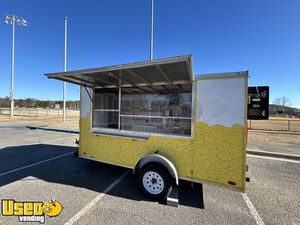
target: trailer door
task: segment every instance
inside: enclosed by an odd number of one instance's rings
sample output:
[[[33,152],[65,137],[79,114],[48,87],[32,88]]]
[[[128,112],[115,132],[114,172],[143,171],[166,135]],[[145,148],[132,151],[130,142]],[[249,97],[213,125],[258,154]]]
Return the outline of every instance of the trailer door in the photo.
[[[194,127],[195,137],[195,143],[196,147],[194,153],[195,160],[194,171],[195,175],[198,179],[203,180],[224,186],[240,190],[245,190],[246,146],[246,126],[247,122],[246,118],[247,102],[247,72],[213,74],[201,75],[196,77],[196,106],[195,113],[196,115]]]

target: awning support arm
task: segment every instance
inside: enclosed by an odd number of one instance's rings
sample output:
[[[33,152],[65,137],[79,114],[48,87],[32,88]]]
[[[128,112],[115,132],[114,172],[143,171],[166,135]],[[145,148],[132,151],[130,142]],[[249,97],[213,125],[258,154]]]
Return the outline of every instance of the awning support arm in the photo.
[[[85,85],[84,86],[84,87],[92,103],[94,104],[94,102],[90,94]]]

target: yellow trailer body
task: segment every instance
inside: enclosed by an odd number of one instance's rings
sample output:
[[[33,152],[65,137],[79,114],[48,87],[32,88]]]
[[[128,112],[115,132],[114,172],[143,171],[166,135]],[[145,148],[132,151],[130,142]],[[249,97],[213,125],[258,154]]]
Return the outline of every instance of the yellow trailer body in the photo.
[[[190,90],[191,112],[190,118],[173,117],[169,115],[160,117],[167,117],[168,123],[161,124],[152,132],[148,130],[149,123],[145,129],[145,124],[139,121],[147,116],[153,120],[167,120],[153,115],[128,115],[122,114],[122,107],[129,107],[123,104],[122,89],[137,87],[141,93],[129,92],[127,97],[130,101],[140,95],[145,88],[141,84],[135,85],[127,80],[119,79],[116,88],[119,84],[119,102],[115,109],[97,109],[97,88],[96,84],[88,85],[87,79],[78,79],[81,86],[80,139],[79,156],[85,158],[102,162],[134,169],[140,159],[145,156],[155,154],[163,156],[173,163],[180,179],[196,182],[205,182],[241,191],[245,191],[246,157],[246,142],[247,124],[246,120],[247,102],[247,86],[248,72],[236,72],[193,76],[188,82],[191,86]],[[174,132],[188,125],[187,118],[190,122],[190,132],[186,135],[163,134],[159,132],[169,126],[169,121],[180,124],[172,128]],[[105,129],[95,127],[95,124],[104,124],[102,117],[96,118],[96,113],[101,111],[101,115],[108,115],[107,111],[114,116],[110,116],[111,120],[115,120],[116,126]],[[69,81],[76,84],[73,72],[69,72],[69,74],[61,73],[65,76],[58,76],[58,74],[48,75],[48,77]],[[141,71],[137,69],[140,64],[132,66],[123,65],[128,74],[141,75]],[[191,58],[188,56],[179,58],[186,63],[187,68],[191,67]],[[105,72],[118,71],[121,77],[121,67],[114,67],[103,71]],[[174,92],[182,90],[181,82],[172,80],[170,84],[180,86]],[[165,72],[169,69],[156,67],[161,74],[170,75]],[[176,99],[169,107],[175,107],[179,104]],[[121,124],[129,117],[130,121],[126,126]],[[148,86],[154,87],[160,83],[151,82]],[[90,71],[81,71],[77,74],[86,74]],[[154,66],[154,62],[142,66]],[[124,129],[134,127],[134,131]],[[122,82],[128,84],[122,87]],[[153,108],[159,106],[149,105]],[[113,91],[117,95],[117,89]],[[143,129],[140,133],[138,129]]]

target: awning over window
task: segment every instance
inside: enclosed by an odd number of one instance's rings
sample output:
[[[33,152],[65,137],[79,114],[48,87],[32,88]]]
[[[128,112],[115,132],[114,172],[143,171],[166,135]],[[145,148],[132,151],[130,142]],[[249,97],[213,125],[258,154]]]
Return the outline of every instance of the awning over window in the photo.
[[[140,87],[163,86],[177,85],[175,86],[179,88],[181,84],[187,84],[192,82],[193,78],[191,55],[187,56],[180,56],[149,61],[125,64],[103,67],[88,69],[64,72],[44,74],[49,78],[56,79],[89,87],[100,88],[111,88],[118,87],[121,83],[121,87]]]

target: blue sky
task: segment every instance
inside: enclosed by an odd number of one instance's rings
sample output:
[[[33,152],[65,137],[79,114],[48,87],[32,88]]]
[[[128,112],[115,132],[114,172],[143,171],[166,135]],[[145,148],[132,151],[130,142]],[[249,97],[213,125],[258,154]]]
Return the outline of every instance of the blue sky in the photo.
[[[271,94],[270,100],[282,96],[287,96],[291,101],[293,106],[300,107],[300,0],[294,0],[184,0],[155,0],[154,58],[160,58],[186,54],[193,54],[193,67],[195,74],[246,70],[250,71],[249,85],[269,85]],[[47,79],[43,73],[63,71],[64,35],[64,16],[68,16],[69,20],[68,41],[68,70],[87,68],[145,60],[149,60],[149,42],[150,0],[129,0],[125,1],[109,0],[72,0],[0,0],[0,14],[2,18],[0,24],[0,97],[9,96],[10,80],[11,42],[11,27],[3,22],[3,15],[7,13],[23,17],[28,21],[28,28],[17,27],[16,32],[15,57],[15,98],[62,99],[62,82]],[[67,84],[67,100],[79,99],[78,86]]]

